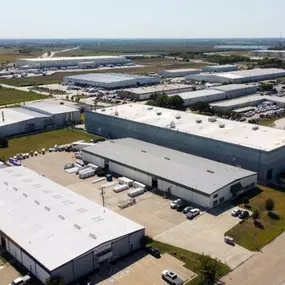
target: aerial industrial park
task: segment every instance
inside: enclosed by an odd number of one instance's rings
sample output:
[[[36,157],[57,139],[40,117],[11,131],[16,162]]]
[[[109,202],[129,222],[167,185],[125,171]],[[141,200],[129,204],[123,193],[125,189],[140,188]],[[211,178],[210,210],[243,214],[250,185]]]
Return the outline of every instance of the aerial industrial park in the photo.
[[[70,14],[54,28],[53,21],[44,29],[36,18],[28,30],[25,25],[30,19],[22,21],[23,30],[16,39],[0,33],[0,87],[0,285],[62,285],[66,284],[87,285],[161,285],[165,284],[182,285],[284,285],[285,195],[285,43],[281,32],[280,37],[253,37],[243,38],[233,29],[228,33],[238,38],[214,37],[177,38],[175,34],[162,38],[145,38],[133,19],[122,27],[123,19],[113,22],[114,14],[106,15],[118,34],[105,38],[99,36],[101,30],[108,34],[105,21],[96,13],[90,17],[90,11],[98,9],[92,3],[85,18],[79,15],[70,22]],[[77,38],[45,38],[46,31],[66,30],[67,22]],[[31,37],[27,30],[37,31],[36,23],[40,24],[42,36]],[[213,29],[221,32],[229,28],[212,21]],[[98,38],[82,36],[92,27]],[[114,3],[114,9],[127,13],[134,8],[119,7]],[[136,28],[135,36],[124,39],[124,33]],[[151,22],[155,31],[158,22],[166,23],[159,14],[157,21]],[[144,30],[152,33],[148,22],[142,21]],[[141,21],[145,7],[135,15]],[[175,24],[177,35],[186,22],[181,25]],[[79,26],[82,37],[74,27],[73,22]],[[10,34],[16,33],[11,27],[6,27]],[[51,11],[49,7],[42,5],[46,12]],[[194,25],[190,18],[186,25]],[[172,8],[164,7],[162,13]],[[54,10],[54,22],[58,18]]]

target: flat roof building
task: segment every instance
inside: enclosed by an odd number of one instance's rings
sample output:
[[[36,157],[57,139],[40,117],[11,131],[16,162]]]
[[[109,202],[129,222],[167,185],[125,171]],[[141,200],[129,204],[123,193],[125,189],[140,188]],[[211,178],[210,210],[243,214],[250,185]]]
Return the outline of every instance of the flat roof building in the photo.
[[[271,68],[267,69],[259,69],[245,70],[214,74],[215,73],[203,73],[196,75],[189,75],[185,77],[186,80],[195,81],[220,82],[218,83],[240,83],[255,82],[265,80],[273,79],[283,77],[285,76],[285,70],[281,69]]]
[[[158,73],[160,76],[165,77],[183,77],[192,74],[199,74],[200,72],[200,70],[198,69],[172,69],[170,70],[163,70]]]
[[[117,92],[119,96],[124,97],[125,97],[137,100],[145,100],[149,99],[151,95],[160,94],[176,94],[185,92],[193,90],[193,86],[192,85],[180,84],[158,84],[160,85],[147,86],[134,88],[130,88],[119,90]]]
[[[19,68],[50,68],[54,67],[58,68],[60,67],[77,66],[81,63],[88,62],[98,66],[100,65],[115,64],[126,64],[131,63],[131,61],[122,56],[83,56],[81,57],[61,57],[39,58],[33,58],[17,59],[15,65]]]
[[[239,69],[240,68],[236,65],[212,65],[208,66],[205,66],[201,67],[201,71],[204,72],[222,72],[235,71]]]
[[[117,214],[52,181],[25,167],[9,167],[0,170],[0,190],[1,194],[0,205],[0,215],[6,219],[0,219],[0,243],[11,255],[43,283],[50,277],[63,277],[65,284],[70,283],[100,267],[99,263],[106,261],[112,261],[132,252],[140,247],[140,241],[144,234],[144,227],[137,224],[128,219]]]
[[[69,76],[64,77],[64,81],[70,83],[87,86],[92,86],[104,88],[109,89],[121,88],[125,87],[147,85],[160,83],[160,77],[155,77],[139,75],[128,74],[118,73],[91,73],[89,74],[85,74]]]
[[[259,179],[264,180],[270,180],[277,174],[285,169],[283,158],[285,154],[285,133],[281,130],[238,122],[172,110],[138,104],[127,104],[118,106],[106,108],[95,111],[87,111],[85,114],[86,129],[90,132],[109,138],[119,138],[130,137],[171,148],[225,163],[233,165],[238,165],[246,169],[258,172]]]
[[[156,187],[157,189],[179,197],[203,207],[207,208],[211,208],[235,196],[255,187],[257,179],[257,174],[253,172],[188,154],[160,146],[129,138],[110,141],[108,141],[83,149],[83,160],[89,163],[95,163],[103,167],[107,161],[110,169],[108,170],[138,181],[145,184],[150,187]],[[234,189],[238,189],[237,193]]]

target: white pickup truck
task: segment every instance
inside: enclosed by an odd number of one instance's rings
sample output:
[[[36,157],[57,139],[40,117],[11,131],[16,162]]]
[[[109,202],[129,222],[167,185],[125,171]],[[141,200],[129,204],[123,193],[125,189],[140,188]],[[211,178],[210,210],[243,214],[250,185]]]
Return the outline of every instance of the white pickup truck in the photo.
[[[11,282],[12,283],[8,285],[25,285],[23,284],[27,285],[31,283],[31,277],[28,275],[24,275],[26,276],[16,278],[15,280]]]

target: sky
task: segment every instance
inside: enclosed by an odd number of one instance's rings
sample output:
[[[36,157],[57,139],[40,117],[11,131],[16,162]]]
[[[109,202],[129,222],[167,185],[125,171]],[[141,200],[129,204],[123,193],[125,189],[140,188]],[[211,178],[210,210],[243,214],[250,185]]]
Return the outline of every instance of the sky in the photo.
[[[139,0],[16,0],[0,0],[1,13],[0,22],[0,38],[135,38],[226,38],[279,37],[281,32],[285,37],[285,0]]]

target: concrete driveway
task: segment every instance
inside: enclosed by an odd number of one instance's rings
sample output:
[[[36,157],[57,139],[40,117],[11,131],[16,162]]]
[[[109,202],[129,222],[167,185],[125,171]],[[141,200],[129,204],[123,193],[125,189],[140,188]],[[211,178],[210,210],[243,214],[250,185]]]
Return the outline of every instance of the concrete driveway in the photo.
[[[234,270],[229,274],[222,279],[226,284],[235,285],[241,285],[239,284],[248,285],[285,285],[285,246],[284,248],[285,240],[285,233],[284,233],[276,239],[271,243],[263,248],[262,251],[257,253],[253,256],[246,262]]]
[[[232,269],[235,268],[254,254],[255,253],[237,245],[233,246],[229,245],[224,242],[224,233],[234,226],[239,222],[239,219],[231,216],[231,207],[224,212],[219,213],[214,210],[210,213],[205,213],[194,220],[187,220],[179,225],[164,232],[154,237],[157,240],[183,248],[198,253],[208,254],[213,257],[217,258],[223,262],[228,264]]]

